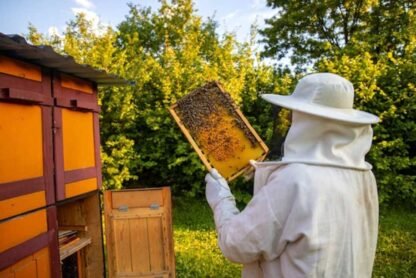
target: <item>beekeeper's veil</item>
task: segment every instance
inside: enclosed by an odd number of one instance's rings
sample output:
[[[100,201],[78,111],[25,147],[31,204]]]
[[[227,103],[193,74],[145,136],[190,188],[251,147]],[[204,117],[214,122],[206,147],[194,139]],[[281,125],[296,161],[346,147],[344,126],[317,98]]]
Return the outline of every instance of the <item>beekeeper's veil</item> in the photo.
[[[360,169],[370,169],[371,165],[365,162],[365,155],[371,147],[372,135],[371,124],[378,122],[378,118],[369,113],[353,109],[354,91],[353,85],[347,80],[335,74],[327,73],[318,73],[308,75],[300,80],[292,95],[286,96],[271,94],[263,94],[262,98],[271,103],[292,110],[292,124],[287,135],[284,145],[284,155],[281,163],[290,163],[299,162],[312,164],[327,165]]]

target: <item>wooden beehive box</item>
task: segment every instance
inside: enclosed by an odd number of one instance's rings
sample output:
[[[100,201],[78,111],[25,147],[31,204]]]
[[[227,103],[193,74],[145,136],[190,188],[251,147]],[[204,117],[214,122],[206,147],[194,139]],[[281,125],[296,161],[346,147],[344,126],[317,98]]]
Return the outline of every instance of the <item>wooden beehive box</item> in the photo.
[[[175,262],[173,244],[171,202],[171,195],[169,186],[161,188],[136,189],[113,191],[107,190],[104,194],[104,200],[106,224],[106,230],[108,257],[109,277],[175,277]]]
[[[186,137],[193,147],[208,170],[215,167],[223,177],[229,181],[234,179],[244,172],[250,167],[249,160],[255,160],[260,161],[264,159],[268,151],[267,147],[238,108],[233,102],[229,94],[225,92],[221,85],[217,82],[211,82],[193,91],[181,99],[169,109],[173,117]]]
[[[101,186],[101,173],[99,127],[99,109],[97,97],[97,85],[102,84],[124,84],[123,80],[85,65],[77,64],[71,57],[58,55],[52,48],[44,46],[39,47],[28,44],[22,37],[15,35],[7,35],[0,33],[0,277],[104,277],[105,273],[99,190]],[[64,237],[62,231],[70,231],[71,237]]]

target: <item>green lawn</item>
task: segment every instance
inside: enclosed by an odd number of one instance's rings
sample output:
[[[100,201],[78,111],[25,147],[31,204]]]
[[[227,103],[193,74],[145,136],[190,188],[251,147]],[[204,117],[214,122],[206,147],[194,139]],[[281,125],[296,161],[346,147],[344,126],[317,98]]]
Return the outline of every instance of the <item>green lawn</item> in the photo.
[[[176,272],[178,277],[240,277],[241,266],[227,261],[222,255],[217,245],[214,225],[210,209],[207,205],[205,200],[197,201],[193,200],[187,201],[180,199],[174,201],[174,237],[176,261]],[[380,222],[379,240],[374,269],[373,277],[396,277],[400,278],[411,277],[416,277],[416,212],[385,210],[381,211]]]
[[[403,210],[399,210],[391,211],[386,209],[381,211],[380,219],[378,243],[376,257],[375,265],[373,273],[373,277],[383,277],[412,278],[416,277],[416,212],[411,212]]]

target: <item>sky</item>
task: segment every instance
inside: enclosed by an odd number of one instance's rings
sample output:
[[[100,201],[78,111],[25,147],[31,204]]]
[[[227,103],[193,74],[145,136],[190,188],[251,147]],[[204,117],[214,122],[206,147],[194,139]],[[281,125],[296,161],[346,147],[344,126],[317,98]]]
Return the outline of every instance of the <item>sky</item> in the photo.
[[[76,13],[83,12],[91,19],[97,22],[115,27],[122,21],[128,13],[128,8],[127,3],[139,4],[140,6],[147,7],[151,6],[152,10],[157,10],[160,5],[159,1],[155,0],[0,0],[0,32],[7,34],[18,34],[22,35],[28,33],[28,27],[29,23],[35,26],[41,33],[48,34],[54,33],[61,34],[65,29],[66,23],[75,18]],[[214,16],[214,19],[219,23],[218,31],[221,35],[226,31],[235,33],[238,40],[244,41],[249,39],[250,28],[251,24],[255,23],[260,27],[264,26],[264,19],[269,18],[275,14],[275,11],[266,6],[266,0],[194,0],[195,6],[197,10],[197,14],[205,18]]]

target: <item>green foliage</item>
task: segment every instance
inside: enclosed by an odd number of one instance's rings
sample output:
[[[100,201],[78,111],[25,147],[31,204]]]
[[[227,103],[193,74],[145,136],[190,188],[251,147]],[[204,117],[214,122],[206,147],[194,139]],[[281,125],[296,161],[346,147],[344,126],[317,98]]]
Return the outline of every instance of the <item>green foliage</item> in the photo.
[[[281,157],[281,148],[287,131],[290,124],[289,117],[289,110],[278,108],[261,99],[260,94],[267,93],[274,93],[286,95],[294,90],[294,77],[286,70],[276,70],[271,73],[272,69],[267,68],[256,70],[247,83],[248,85],[242,93],[242,105],[241,110],[251,124],[270,148],[270,153],[266,159],[275,160]]]
[[[416,207],[416,169],[415,114],[416,101],[415,94],[416,66],[416,7],[414,1],[405,0],[393,1],[375,1],[371,0],[361,1],[291,1],[269,0],[267,4],[277,9],[280,16],[271,18],[267,22],[268,26],[261,32],[267,45],[264,55],[282,57],[291,49],[291,57],[298,70],[306,70],[309,65],[313,65],[312,70],[338,73],[353,82],[356,91],[354,107],[378,115],[381,120],[379,124],[374,126],[374,143],[368,158],[373,165],[379,187],[380,202],[386,205],[398,204]]]
[[[136,142],[135,151],[138,156],[138,183],[148,186],[171,185],[176,194],[194,196],[202,193],[204,176],[206,171],[199,159],[174,122],[168,112],[168,108],[185,94],[211,80],[219,80],[237,103],[241,103],[247,94],[256,92],[255,88],[260,83],[265,84],[272,79],[273,72],[265,66],[255,66],[256,58],[253,53],[253,44],[236,42],[233,35],[227,34],[220,38],[215,32],[216,24],[212,19],[205,22],[196,14],[191,0],[182,0],[172,4],[162,0],[160,9],[156,12],[130,4],[130,13],[119,26],[118,47],[124,51],[127,59],[124,76],[128,79],[136,82],[131,92],[134,108],[132,112],[133,126],[127,128],[123,133],[128,135]]]
[[[265,51],[265,56],[276,56],[280,58],[284,57],[289,50],[293,51],[292,60],[293,64],[301,64],[310,63],[312,59],[332,56],[337,51],[347,45],[350,41],[366,32],[365,27],[366,19],[370,16],[371,7],[378,1],[374,0],[370,0],[356,1],[352,0],[342,1],[326,0],[322,1],[314,1],[310,0],[304,1],[267,0],[268,6],[278,10],[277,15],[265,21],[268,25],[261,33],[265,36],[264,41],[267,45]]]
[[[271,135],[269,128],[272,122],[267,114],[271,107],[261,110],[266,105],[258,100],[258,91],[274,91],[275,71],[261,63],[254,47],[254,32],[251,41],[243,43],[237,42],[233,34],[226,34],[219,38],[216,32],[216,23],[212,18],[205,21],[195,14],[194,6],[191,0],[180,0],[176,1],[161,1],[160,9],[156,11],[136,5],[129,4],[130,11],[116,31],[90,22],[81,13],[75,19],[69,22],[63,38],[57,42],[38,33],[31,25],[28,37],[35,43],[51,44],[61,52],[71,55],[80,63],[85,63],[119,75],[130,81],[135,82],[133,86],[100,88],[99,93],[101,108],[101,135],[104,184],[105,188],[115,188],[135,186],[155,186],[168,185],[172,187],[175,194],[194,196],[203,193],[203,182],[206,171],[199,159],[170,116],[168,108],[180,98],[194,89],[211,80],[219,80],[235,101],[246,109],[259,132]]]
[[[99,102],[101,106],[102,113],[100,114],[101,142],[101,153],[103,168],[103,184],[104,188],[114,189],[123,187],[126,181],[133,180],[137,180],[137,175],[134,171],[137,167],[137,155],[134,150],[135,141],[124,133],[126,127],[133,125],[130,123],[133,107],[131,101],[132,95],[127,93],[132,89],[116,87],[112,88],[108,87],[103,87],[99,89]],[[124,52],[119,50],[115,44],[117,37],[117,33],[109,27],[103,27],[102,25],[94,26],[93,22],[86,19],[85,15],[81,13],[69,22],[62,38],[55,35],[51,37],[47,37],[39,33],[34,26],[29,26],[29,33],[27,37],[33,44],[45,44],[50,45],[55,48],[55,51],[70,55],[80,64],[87,64],[106,71],[119,74],[123,74],[123,64],[125,64],[125,57]]]
[[[219,80],[237,103],[259,134],[269,145],[272,151],[269,159],[277,159],[288,125],[288,111],[276,109],[259,98],[260,93],[290,94],[300,75],[295,77],[286,69],[275,69],[262,63],[255,45],[255,30],[249,42],[237,42],[231,33],[220,37],[216,32],[216,23],[212,18],[205,21],[196,14],[191,0],[164,1],[157,11],[131,4],[129,13],[116,30],[91,23],[82,13],[69,22],[63,38],[57,36],[47,37],[38,33],[35,27],[30,24],[28,37],[34,44],[50,44],[59,52],[71,55],[80,63],[85,63],[116,74],[134,82],[133,86],[100,88],[99,95],[102,112],[100,116],[104,183],[105,188],[171,185],[175,194],[197,196],[203,193],[204,167],[169,115],[168,108],[185,94],[211,80]],[[264,30],[265,55],[281,57],[290,54],[299,73],[307,69],[339,73],[352,81],[356,89],[355,107],[377,114],[382,121],[374,127],[374,143],[368,158],[374,167],[380,190],[380,201],[384,204],[403,203],[416,206],[415,170],[416,138],[415,110],[416,50],[416,31],[415,2],[407,0],[389,1],[384,0],[346,1],[291,1],[269,0],[267,4],[278,10],[278,16],[269,19]],[[246,200],[250,191],[249,184],[237,180],[236,188],[245,188],[237,192],[239,202]]]
[[[104,166],[102,170],[103,179],[105,188],[112,189],[119,189],[123,188],[123,183],[127,180],[136,180],[137,176],[131,174],[130,169],[135,168],[135,161],[137,161],[136,155],[133,149],[134,141],[130,139],[128,139],[123,135],[112,135],[114,136],[109,136],[105,143],[102,147],[101,154],[102,162]]]

